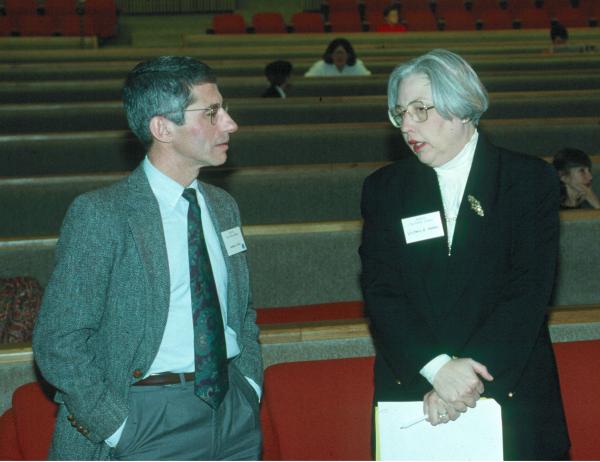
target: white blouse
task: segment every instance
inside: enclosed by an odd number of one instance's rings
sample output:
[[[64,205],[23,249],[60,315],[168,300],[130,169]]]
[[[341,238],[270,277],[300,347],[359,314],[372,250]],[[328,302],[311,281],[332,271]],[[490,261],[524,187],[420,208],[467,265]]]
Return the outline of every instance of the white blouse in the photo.
[[[320,60],[314,63],[304,75],[306,77],[323,77],[346,76],[367,76],[371,75],[371,71],[368,70],[360,59],[356,59],[355,64],[351,66],[347,65],[343,67],[341,71],[333,64],[326,63],[324,60]]]

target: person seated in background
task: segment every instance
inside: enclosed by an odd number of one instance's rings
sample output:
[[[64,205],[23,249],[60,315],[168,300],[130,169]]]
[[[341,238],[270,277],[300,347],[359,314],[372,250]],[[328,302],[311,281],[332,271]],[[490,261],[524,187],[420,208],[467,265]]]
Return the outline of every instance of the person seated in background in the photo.
[[[376,28],[376,32],[406,32],[407,28],[402,24],[398,21],[400,20],[399,9],[397,6],[387,6],[383,11],[383,15],[385,19],[385,23],[380,25]]]
[[[561,184],[561,192],[560,205],[561,209],[566,209],[589,208],[600,209],[600,200],[596,194],[592,189],[592,163],[590,157],[584,152],[578,149],[570,148],[563,148],[556,153],[553,158],[553,164],[558,173]]]
[[[293,66],[289,61],[281,60],[277,60],[268,64],[265,68],[265,75],[270,84],[269,88],[262,94],[262,97],[286,98],[286,90],[290,86],[289,82]]]
[[[350,42],[344,38],[336,38],[328,44],[322,59],[314,63],[304,75],[308,77],[352,76],[367,76],[372,74],[365,66],[361,60],[357,58],[355,51]]]
[[[569,36],[567,28],[563,25],[559,23],[556,23],[551,26],[550,33],[552,44],[547,51],[548,53],[577,52],[584,52],[595,51],[595,45],[575,44],[568,44]]]

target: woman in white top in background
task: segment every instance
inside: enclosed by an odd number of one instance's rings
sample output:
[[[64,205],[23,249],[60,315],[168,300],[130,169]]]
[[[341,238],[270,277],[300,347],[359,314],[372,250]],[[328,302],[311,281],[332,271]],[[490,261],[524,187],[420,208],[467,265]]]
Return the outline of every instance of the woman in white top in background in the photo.
[[[342,76],[368,76],[372,74],[365,66],[361,60],[356,57],[356,54],[351,44],[347,39],[341,38],[337,38],[330,42],[326,49],[322,59],[314,63],[305,74],[305,77],[319,77]]]

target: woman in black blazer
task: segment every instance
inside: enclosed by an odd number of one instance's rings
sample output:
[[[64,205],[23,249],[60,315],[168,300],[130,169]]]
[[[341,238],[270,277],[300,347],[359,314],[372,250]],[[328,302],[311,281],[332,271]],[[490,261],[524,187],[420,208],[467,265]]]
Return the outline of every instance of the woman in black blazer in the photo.
[[[481,396],[493,398],[502,406],[504,459],[559,459],[567,456],[569,445],[556,368],[547,326],[546,311],[553,284],[558,247],[559,223],[557,208],[559,189],[557,175],[543,160],[510,152],[490,144],[476,127],[488,104],[487,93],[475,72],[460,56],[445,50],[435,50],[397,67],[389,78],[388,103],[390,120],[400,131],[414,156],[380,169],[365,180],[362,197],[363,231],[361,249],[363,295],[376,346],[374,402],[423,400],[425,413],[431,425],[450,424],[475,405]]]

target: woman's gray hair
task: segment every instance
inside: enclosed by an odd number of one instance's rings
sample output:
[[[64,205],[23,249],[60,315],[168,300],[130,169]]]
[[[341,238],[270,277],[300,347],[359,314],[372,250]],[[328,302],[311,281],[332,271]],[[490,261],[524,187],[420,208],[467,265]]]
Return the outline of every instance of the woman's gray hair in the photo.
[[[390,75],[388,86],[388,106],[391,111],[396,107],[400,85],[403,79],[415,74],[422,74],[426,75],[431,84],[432,102],[437,112],[446,119],[450,119],[454,116],[462,120],[467,119],[477,126],[482,114],[488,109],[488,97],[487,92],[476,73],[466,61],[455,53],[442,49],[436,49],[396,67]]]

